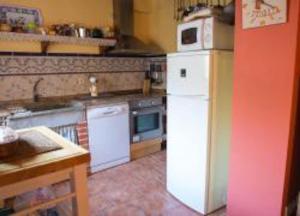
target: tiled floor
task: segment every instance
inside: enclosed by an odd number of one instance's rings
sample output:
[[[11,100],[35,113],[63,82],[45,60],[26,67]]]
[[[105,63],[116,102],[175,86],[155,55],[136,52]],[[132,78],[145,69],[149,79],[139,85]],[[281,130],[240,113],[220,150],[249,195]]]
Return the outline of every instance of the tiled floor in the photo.
[[[92,216],[195,216],[200,215],[186,207],[170,195],[166,190],[166,153],[163,151],[141,159],[92,175],[89,179],[89,188],[90,210]],[[215,216],[224,216],[226,211],[222,210],[212,215]]]

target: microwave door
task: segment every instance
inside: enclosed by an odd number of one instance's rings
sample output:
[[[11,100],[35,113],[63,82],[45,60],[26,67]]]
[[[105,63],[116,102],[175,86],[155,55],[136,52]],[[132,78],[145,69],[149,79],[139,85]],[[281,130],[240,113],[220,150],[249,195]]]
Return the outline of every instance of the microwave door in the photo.
[[[182,29],[181,36],[181,44],[185,46],[188,45],[196,44],[197,42],[197,31],[199,30],[195,27],[191,28],[190,28],[183,30]]]
[[[185,51],[201,49],[203,48],[201,41],[202,41],[202,34],[201,34],[203,26],[203,21],[201,20],[197,20],[192,22],[187,23],[179,24],[177,30],[177,47],[179,51]]]

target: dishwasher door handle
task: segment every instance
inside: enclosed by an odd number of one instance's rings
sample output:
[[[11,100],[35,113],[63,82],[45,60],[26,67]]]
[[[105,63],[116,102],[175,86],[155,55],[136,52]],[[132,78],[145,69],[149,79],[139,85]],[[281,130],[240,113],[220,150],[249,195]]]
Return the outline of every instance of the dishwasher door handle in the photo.
[[[91,119],[105,117],[114,116],[124,114],[129,112],[127,107],[107,107],[105,108],[97,108],[88,112],[88,119]]]
[[[106,111],[108,112],[104,112],[103,115],[106,115],[104,116],[109,115],[120,113],[116,111]]]
[[[110,108],[106,110],[104,110],[101,112],[99,112],[98,116],[101,117],[113,116],[121,114],[124,112],[124,109],[120,108]]]

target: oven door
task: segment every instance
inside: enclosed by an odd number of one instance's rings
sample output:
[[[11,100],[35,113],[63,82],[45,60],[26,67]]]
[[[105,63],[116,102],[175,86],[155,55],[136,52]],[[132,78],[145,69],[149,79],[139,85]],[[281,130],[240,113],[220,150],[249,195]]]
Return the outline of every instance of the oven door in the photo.
[[[132,143],[140,142],[145,140],[154,139],[160,137],[162,137],[163,133],[162,119],[163,111],[163,106],[156,106],[158,107],[145,108],[137,110],[133,110],[131,113],[131,139]]]

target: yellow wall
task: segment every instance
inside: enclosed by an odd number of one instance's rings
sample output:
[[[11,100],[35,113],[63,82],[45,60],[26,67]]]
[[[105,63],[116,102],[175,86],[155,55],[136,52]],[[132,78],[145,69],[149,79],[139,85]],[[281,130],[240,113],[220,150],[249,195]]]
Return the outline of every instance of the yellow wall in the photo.
[[[18,5],[30,7],[37,8],[41,9],[44,20],[45,25],[57,24],[66,23],[72,23],[81,24],[88,27],[113,26],[113,15],[112,0],[0,0],[0,4]],[[0,41],[0,51],[19,51],[40,52],[40,45],[37,43],[28,43],[20,42],[16,43]],[[80,53],[78,52],[91,53],[98,53],[98,47],[91,47],[68,45],[53,45],[49,47],[49,52],[73,52]]]
[[[134,12],[134,29],[135,35],[146,43],[157,47],[166,52],[176,51],[176,23],[173,19],[173,0],[135,0],[134,3],[135,7]]]
[[[41,9],[44,19],[45,25],[64,23],[75,23],[85,25],[89,27],[102,26],[113,26],[113,13],[112,0],[0,0],[1,3],[26,6]],[[134,34],[141,40],[157,49],[166,52],[172,52],[176,51],[176,30],[177,22],[173,19],[174,13],[174,0],[134,0],[135,9],[134,10]],[[38,43],[12,42],[0,41],[0,51],[19,51],[40,52],[40,46]],[[58,44],[60,45],[51,45],[49,48],[49,52],[61,52],[84,53],[98,53],[98,47],[90,47]],[[197,0],[191,0],[195,2]]]
[[[134,0],[135,9],[134,12],[134,20],[135,22],[134,27],[135,35],[146,43],[161,48],[162,51],[167,52],[175,52],[176,50],[177,21],[174,20],[174,0]],[[221,3],[228,3],[232,0],[222,0]],[[218,0],[214,0],[213,4],[217,4]],[[196,0],[190,0],[194,3],[196,3]]]

